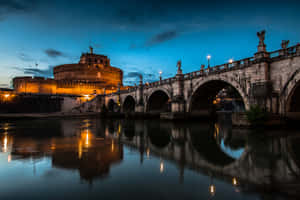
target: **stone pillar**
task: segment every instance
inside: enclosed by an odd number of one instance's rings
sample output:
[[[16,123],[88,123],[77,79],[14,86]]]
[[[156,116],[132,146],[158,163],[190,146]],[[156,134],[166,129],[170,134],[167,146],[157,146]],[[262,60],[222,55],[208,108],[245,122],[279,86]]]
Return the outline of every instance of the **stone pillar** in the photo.
[[[256,33],[259,38],[258,52],[254,55],[255,59],[260,66],[263,67],[264,71],[264,78],[258,82],[251,84],[251,104],[255,104],[259,105],[269,111],[273,110],[271,108],[272,102],[271,104],[272,98],[271,96],[272,92],[272,84],[270,80],[270,55],[266,50],[266,46],[264,43],[265,35],[265,31],[263,31]]]
[[[181,65],[181,61],[178,61],[177,66],[178,68],[176,76],[176,80],[174,84],[173,85],[173,93],[174,95],[171,102],[171,111],[174,112],[178,112],[182,113],[185,112],[185,108],[184,91],[184,75],[182,74]]]
[[[140,80],[139,85],[137,89],[137,101],[136,103],[135,112],[140,112],[140,113],[144,112],[144,106],[143,91],[143,79],[141,74],[140,76]]]
[[[296,47],[296,54],[299,55],[300,55],[300,44],[298,43]]]

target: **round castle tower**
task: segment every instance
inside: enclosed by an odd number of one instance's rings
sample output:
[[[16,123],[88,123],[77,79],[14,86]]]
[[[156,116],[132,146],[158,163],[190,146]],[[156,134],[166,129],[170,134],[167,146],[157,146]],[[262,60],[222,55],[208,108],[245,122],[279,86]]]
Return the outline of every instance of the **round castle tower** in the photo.
[[[117,90],[118,86],[123,87],[123,71],[118,68],[110,66],[110,60],[107,56],[103,55],[94,54],[91,46],[89,53],[84,53],[81,55],[79,63],[73,64],[65,64],[54,67],[53,71],[54,73],[54,79],[47,79],[39,77],[15,77],[13,80],[13,84],[14,88],[17,93],[30,93],[53,94],[69,94],[74,95],[97,94],[102,94],[105,88],[106,93],[113,92]]]

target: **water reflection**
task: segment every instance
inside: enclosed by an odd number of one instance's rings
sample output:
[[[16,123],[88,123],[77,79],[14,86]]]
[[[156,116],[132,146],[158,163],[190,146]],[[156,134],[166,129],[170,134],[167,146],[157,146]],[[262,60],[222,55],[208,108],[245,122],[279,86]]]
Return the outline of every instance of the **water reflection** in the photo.
[[[222,122],[211,124],[187,123],[183,124],[177,123],[154,121],[129,121],[119,120],[77,119],[78,120],[22,121],[17,121],[9,123],[3,123],[0,128],[1,152],[0,156],[5,156],[7,163],[14,163],[18,161],[33,161],[35,170],[37,164],[47,160],[51,163],[51,168],[54,169],[78,172],[80,179],[91,184],[97,181],[108,179],[112,176],[124,177],[130,169],[134,169],[138,175],[130,174],[125,180],[129,182],[132,177],[148,175],[148,187],[155,187],[156,182],[151,177],[155,177],[155,171],[161,175],[168,174],[163,180],[169,184],[174,182],[170,177],[178,177],[178,184],[192,186],[191,180],[198,176],[202,177],[198,184],[206,183],[205,189],[199,193],[193,192],[203,197],[205,192],[209,198],[218,198],[218,191],[224,191],[226,187],[230,185],[235,193],[241,192],[251,199],[251,194],[264,195],[272,195],[275,190],[277,194],[291,195],[291,191],[299,184],[300,167],[298,158],[300,154],[300,134],[291,134],[284,136],[267,138],[251,134],[245,130],[232,129],[228,124]],[[138,160],[142,167],[138,167],[133,158]],[[122,172],[112,172],[112,169],[118,169]],[[12,165],[8,165],[4,170],[9,170]],[[231,194],[231,198],[239,198],[233,194]],[[141,169],[144,174],[139,174]],[[190,173],[194,173],[191,178]]]

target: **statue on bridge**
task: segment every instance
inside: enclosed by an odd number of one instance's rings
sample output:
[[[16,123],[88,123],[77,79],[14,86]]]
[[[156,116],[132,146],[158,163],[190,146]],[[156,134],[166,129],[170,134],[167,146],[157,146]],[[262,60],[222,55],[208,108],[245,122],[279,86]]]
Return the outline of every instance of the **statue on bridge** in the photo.
[[[289,41],[290,40],[282,40],[281,46],[284,50],[285,49],[288,47]]]
[[[181,64],[181,60],[180,59],[177,63],[177,74],[182,74]]]
[[[257,35],[259,39],[258,52],[266,51],[266,46],[264,42],[265,38],[265,34],[266,32],[267,31],[263,30],[259,32],[257,32]]]
[[[139,84],[142,85],[143,83],[143,77],[141,73],[139,76]]]

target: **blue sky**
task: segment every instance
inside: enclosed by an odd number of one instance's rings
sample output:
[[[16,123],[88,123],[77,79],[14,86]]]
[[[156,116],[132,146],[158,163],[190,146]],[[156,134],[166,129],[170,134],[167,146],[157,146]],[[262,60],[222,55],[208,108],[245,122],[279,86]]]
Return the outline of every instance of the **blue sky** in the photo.
[[[96,53],[108,55],[111,59],[111,64],[124,70],[124,84],[132,84],[138,79],[137,74],[141,73],[147,81],[153,81],[158,79],[158,72],[163,70],[163,77],[169,77],[175,74],[177,60],[181,59],[183,71],[188,72],[200,69],[200,64],[207,64],[206,55],[211,54],[211,65],[226,63],[231,58],[236,60],[252,56],[256,51],[258,40],[255,32],[265,29],[267,50],[272,51],[280,48],[281,40],[290,40],[291,45],[297,44],[300,40],[299,12],[300,2],[289,0],[284,1],[274,0],[265,1],[261,0],[244,1],[220,1],[156,0],[100,0],[96,1],[64,0],[41,1],[37,0],[0,0],[0,87],[9,87],[11,79],[15,76],[29,75],[51,77],[53,65],[78,62],[81,53],[88,51],[89,45],[93,45]]]

